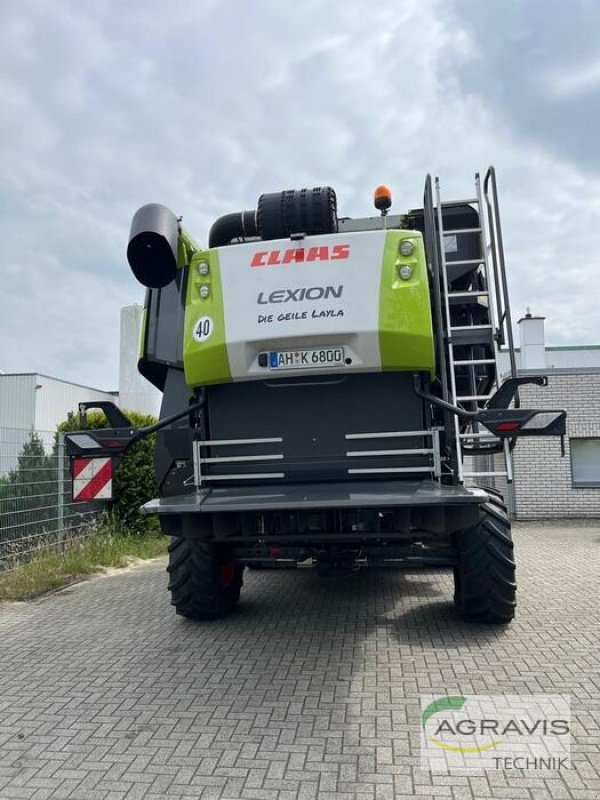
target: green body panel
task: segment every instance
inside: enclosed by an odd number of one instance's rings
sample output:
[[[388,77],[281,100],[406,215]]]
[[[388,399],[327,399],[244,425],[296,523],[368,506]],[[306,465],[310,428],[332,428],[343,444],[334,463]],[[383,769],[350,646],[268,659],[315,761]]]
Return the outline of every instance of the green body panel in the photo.
[[[209,250],[194,253],[190,263],[185,306],[183,356],[186,383],[190,386],[197,386],[231,382],[231,375],[225,337],[225,325],[223,299],[218,254],[218,250]],[[197,341],[194,337],[194,332],[200,319],[208,317],[212,320],[213,328],[212,332],[206,341]],[[198,266],[202,261],[209,264],[209,273],[205,276],[199,274]],[[210,293],[209,297],[203,299],[200,294],[201,286],[208,286]]]
[[[177,247],[177,265],[179,268],[183,268],[189,265],[193,256],[201,250],[201,249],[189,234],[185,230],[181,230],[178,238]]]
[[[139,334],[138,343],[138,360],[144,358],[145,354],[146,346],[146,338],[148,318],[148,311],[147,307],[143,307],[142,316]]]
[[[427,371],[434,377],[435,371],[435,359],[429,283],[422,236],[418,231],[395,230],[387,231],[381,276],[379,319],[379,335],[382,370]],[[410,240],[415,247],[411,256],[403,256],[398,249],[403,240]],[[413,269],[412,276],[407,280],[400,279],[399,270],[405,264]]]

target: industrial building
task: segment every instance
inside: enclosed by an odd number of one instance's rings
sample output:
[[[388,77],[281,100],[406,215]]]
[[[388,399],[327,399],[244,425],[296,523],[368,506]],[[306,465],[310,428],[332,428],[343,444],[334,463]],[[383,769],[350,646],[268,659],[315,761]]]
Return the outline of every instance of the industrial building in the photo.
[[[69,412],[76,411],[80,401],[109,400],[118,404],[121,408],[157,416],[160,408],[161,393],[141,376],[137,369],[138,347],[143,309],[139,304],[121,308],[120,330],[119,390],[106,391],[35,372],[5,374],[0,372],[0,427],[40,431],[53,431],[58,423],[64,420]]]
[[[517,444],[513,452],[513,483],[508,483],[503,479],[495,479],[495,485],[505,496],[512,516],[519,520],[562,518],[600,518],[600,345],[545,347],[544,318],[527,313],[518,323],[520,344],[516,354],[518,376],[548,375],[548,386],[524,385],[520,390],[521,405],[526,408],[567,410],[567,433],[564,444],[565,452],[562,457],[560,443],[554,438],[534,437],[527,440],[527,447]],[[500,353],[501,374],[506,377],[511,371],[507,353]],[[501,470],[500,457],[495,458],[495,468]]]
[[[121,408],[158,416],[160,405],[161,393],[138,374],[137,368],[138,346],[143,308],[139,304],[122,308],[120,319],[120,361],[118,390],[105,391],[36,372],[0,374],[0,475],[13,468],[20,448],[27,442],[32,431],[36,432],[47,450],[52,448],[56,426],[67,418],[68,414],[77,410],[79,402],[90,401],[111,401],[117,403]]]
[[[118,392],[106,392],[38,373],[23,373],[21,374],[0,374],[0,429],[21,430],[27,435],[29,431],[36,431],[44,436],[55,431],[57,425],[66,419],[69,412],[77,411],[79,401],[108,401],[117,402]]]
[[[66,419],[69,413],[77,410],[79,401],[116,401],[118,397],[117,392],[106,392],[66,381],[38,373],[23,373],[21,374],[0,374],[0,477],[4,476],[16,467],[20,453],[34,432],[43,445],[46,453],[50,453],[54,445],[56,426]]]

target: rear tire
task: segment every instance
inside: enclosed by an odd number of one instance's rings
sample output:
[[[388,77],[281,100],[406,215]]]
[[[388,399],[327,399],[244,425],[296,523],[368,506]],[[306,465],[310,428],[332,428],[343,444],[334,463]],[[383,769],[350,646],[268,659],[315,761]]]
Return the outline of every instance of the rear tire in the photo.
[[[503,494],[497,490],[491,487],[484,487],[484,491],[488,494],[489,498],[489,502],[501,508],[506,512],[507,510],[507,506],[504,500]]]
[[[510,523],[502,500],[492,494],[489,501],[480,507],[480,521],[472,527],[455,534],[455,543],[458,553],[458,563],[454,570],[455,588],[454,602],[459,613],[468,621],[495,624],[507,624],[514,618],[516,603],[515,565]]]
[[[243,582],[243,566],[227,561],[223,554],[219,553],[213,544],[191,539],[177,538],[172,539],[169,549],[169,562],[167,568],[169,575],[168,589],[171,593],[171,604],[175,606],[177,614],[191,619],[202,620],[218,619],[230,613],[239,600],[240,592]]]

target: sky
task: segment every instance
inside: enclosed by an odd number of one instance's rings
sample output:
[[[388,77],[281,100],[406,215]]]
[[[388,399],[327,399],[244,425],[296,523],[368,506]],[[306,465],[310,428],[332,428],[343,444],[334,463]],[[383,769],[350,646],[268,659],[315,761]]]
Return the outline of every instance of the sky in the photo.
[[[425,174],[439,175],[447,199],[472,196],[474,173],[496,165],[514,318],[527,309],[545,316],[548,345],[600,344],[599,274],[600,269],[600,5],[596,0],[505,0],[493,3],[486,0],[350,0],[346,2],[273,0],[170,0],[1,0],[0,17],[0,371],[39,372],[105,389],[118,387],[119,308],[144,301],[144,290],[130,273],[125,254],[131,216],[143,203],[161,202],[175,211],[198,242],[205,242],[211,223],[222,214],[254,207],[260,193],[327,184],[336,188],[340,216],[370,216],[373,188],[382,182],[392,187],[396,214],[421,205]]]

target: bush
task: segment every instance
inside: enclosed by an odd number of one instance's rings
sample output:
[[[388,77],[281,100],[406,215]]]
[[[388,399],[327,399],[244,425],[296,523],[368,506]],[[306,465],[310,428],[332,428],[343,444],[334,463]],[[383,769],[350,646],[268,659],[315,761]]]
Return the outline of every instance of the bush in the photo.
[[[155,440],[153,435],[138,442],[131,447],[116,469],[114,479],[114,499],[110,505],[110,514],[116,524],[131,533],[145,533],[156,529],[154,518],[141,515],[139,511],[140,506],[157,495],[156,475],[153,461]],[[90,412],[83,421],[78,414],[70,414],[67,420],[58,426],[58,431],[65,432],[107,427],[107,420],[103,412]],[[134,412],[124,411],[132,423],[132,427],[142,427],[152,424],[157,421],[153,416]]]

